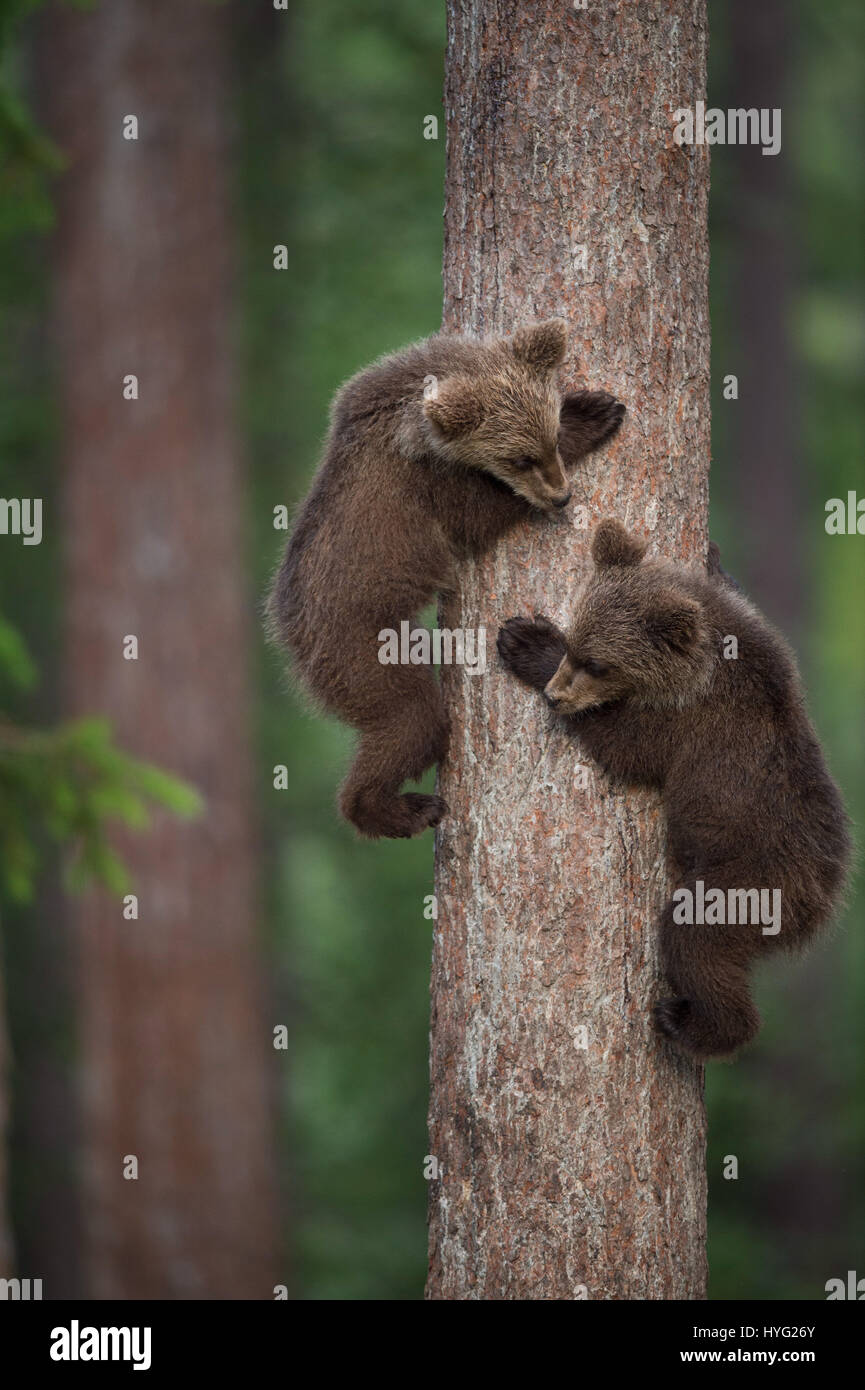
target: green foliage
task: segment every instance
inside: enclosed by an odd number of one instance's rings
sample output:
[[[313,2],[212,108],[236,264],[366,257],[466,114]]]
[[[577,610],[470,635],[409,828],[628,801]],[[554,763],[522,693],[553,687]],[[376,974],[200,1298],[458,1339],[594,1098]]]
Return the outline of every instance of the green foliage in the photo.
[[[49,192],[49,179],[62,165],[58,151],[39,129],[30,110],[19,92],[21,77],[16,60],[17,52],[13,44],[20,22],[39,6],[42,0],[4,0],[0,7],[0,237],[48,229],[53,224],[53,210]]]
[[[8,682],[20,689],[30,689],[35,685],[37,678],[36,668],[24,641],[15,628],[0,615],[0,680],[5,676]]]
[[[62,163],[54,146],[38,132],[24,104],[7,88],[0,87],[0,187],[3,191],[3,230],[15,232],[32,229],[45,230],[53,224],[53,211],[47,188],[47,176],[57,171]]]
[[[78,889],[94,879],[119,896],[128,890],[129,882],[123,863],[108,841],[110,824],[120,823],[138,831],[149,825],[151,807],[163,807],[178,815],[191,816],[201,808],[197,794],[183,782],[126,754],[115,745],[109,723],[100,718],[78,719],[45,731],[27,730],[0,716],[0,887],[13,901],[26,902],[32,898],[41,862],[40,841],[42,835],[71,851],[66,868],[67,886]],[[9,623],[0,618],[0,678],[19,686],[32,686],[36,671],[23,641]]]

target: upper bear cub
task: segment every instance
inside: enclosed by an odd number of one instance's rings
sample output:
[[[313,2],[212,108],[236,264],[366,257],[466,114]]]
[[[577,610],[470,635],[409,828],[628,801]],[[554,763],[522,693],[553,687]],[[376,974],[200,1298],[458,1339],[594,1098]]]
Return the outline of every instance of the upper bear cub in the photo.
[[[419,777],[446,752],[448,724],[434,670],[420,665],[383,665],[379,659],[379,633],[414,617],[436,594],[453,586],[460,559],[481,553],[534,510],[550,513],[568,503],[571,489],[564,469],[616,432],[625,408],[606,392],[559,393],[554,377],[567,349],[565,322],[553,320],[518,331],[510,340],[437,335],[372,365],[348,382],[336,396],[323,460],[296,522],[269,599],[270,630],[288,646],[310,691],[326,707],[361,732],[360,745],[339,799],[343,813],[366,836],[408,837],[436,824],[447,809],[441,797],[399,793],[402,782]]]
[[[666,813],[670,859],[677,891],[664,910],[660,925],[662,961],[673,994],[654,1007],[658,1029],[699,1059],[729,1055],[756,1034],[760,1020],[749,991],[748,972],[752,959],[775,949],[802,945],[826,922],[842,891],[850,853],[846,813],[807,715],[793,653],[720,568],[713,545],[707,571],[661,560],[642,561],[647,545],[611,519],[599,525],[591,545],[596,571],[581,597],[567,635],[544,619],[510,618],[499,632],[498,649],[513,674],[544,694],[551,707],[568,718],[581,743],[614,780],[660,788]],[[767,902],[780,903],[780,931],[766,935],[752,916],[756,901],[746,890],[771,890]],[[686,925],[684,888],[706,905],[704,925]],[[725,658],[725,638],[738,638],[737,659]]]

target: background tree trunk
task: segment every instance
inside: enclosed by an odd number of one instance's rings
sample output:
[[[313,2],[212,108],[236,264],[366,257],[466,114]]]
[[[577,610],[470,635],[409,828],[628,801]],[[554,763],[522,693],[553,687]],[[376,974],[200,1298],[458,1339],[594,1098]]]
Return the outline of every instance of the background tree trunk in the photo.
[[[807,280],[801,265],[805,200],[791,158],[797,108],[790,95],[803,80],[801,10],[780,0],[764,0],[758,8],[744,0],[729,0],[729,57],[723,90],[712,98],[723,106],[781,108],[788,123],[780,155],[764,158],[758,146],[739,147],[729,160],[721,217],[728,222],[733,274],[729,339],[737,354],[726,369],[739,373],[739,400],[724,405],[731,439],[724,470],[743,551],[733,573],[800,650],[804,633],[812,632],[811,596],[820,589],[814,567],[819,548],[808,541],[811,480],[805,478],[805,375],[794,325]],[[825,1150],[821,1136],[834,1122],[832,1092],[824,1067],[816,1066],[808,1040],[790,1038],[781,1051],[763,1049],[744,1059],[748,1070],[740,1078],[740,1096],[758,1084],[764,1096],[795,1095],[802,1113],[813,1117],[807,1139],[792,1152],[789,1146],[748,1187],[745,1220],[769,1222],[784,1236],[786,1270],[806,1269],[828,1234],[841,1232],[852,1203],[847,1167]],[[782,993],[790,1017],[817,1019],[833,1014],[841,964],[822,950],[774,986]],[[809,388],[826,402],[827,394],[809,382]]]
[[[56,256],[59,381],[63,412],[68,684],[73,712],[109,712],[126,747],[189,778],[206,797],[205,817],[189,826],[160,816],[151,834],[122,840],[141,903],[139,921],[125,921],[118,900],[90,894],[73,909],[80,950],[83,1110],[84,1253],[89,1295],[98,1298],[270,1298],[275,1277],[275,1210],[268,1036],[255,952],[256,913],[247,673],[251,606],[244,591],[242,553],[243,508],[233,411],[226,51],[227,7],[196,0],[127,0],[86,13],[52,12],[44,34],[50,130],[69,161],[61,186]],[[121,398],[125,374],[138,374],[140,400]],[[139,1181],[122,1178],[125,1155],[138,1156]],[[139,660],[122,659],[126,633],[140,641]],[[138,117],[139,139],[123,139],[123,121]]]
[[[529,694],[499,669],[492,644],[503,617],[537,610],[566,622],[588,565],[588,538],[569,511],[562,523],[534,522],[465,574],[461,594],[442,614],[445,624],[486,628],[491,667],[483,680],[446,667],[444,687],[455,725],[450,754],[439,781],[452,810],[438,834],[432,994],[431,1147],[443,1174],[431,1187],[430,1299],[534,1299],[602,1299],[698,1299],[706,1296],[703,1071],[656,1040],[650,1022],[659,976],[655,924],[667,889],[662,822],[655,797],[611,790],[591,766],[585,791],[574,785],[579,753]],[[444,272],[446,327],[505,332],[528,320],[562,313],[572,329],[563,384],[611,389],[630,410],[615,445],[579,469],[574,502],[587,506],[590,527],[609,514],[650,536],[652,551],[690,559],[705,555],[710,432],[707,210],[708,150],[673,143],[673,111],[705,97],[706,19],[704,0],[573,7],[551,0],[528,6],[513,0],[450,0],[446,90],[448,137]]]
[[[730,234],[735,256],[730,339],[736,350],[736,360],[724,368],[739,376],[739,399],[724,406],[730,417],[730,461],[737,523],[742,533],[743,566],[733,572],[792,640],[800,634],[804,616],[808,551],[803,545],[803,497],[800,396],[794,330],[798,213],[792,184],[790,158],[783,144],[781,153],[767,158],[758,145],[738,147],[727,160]],[[729,7],[730,59],[726,94],[731,106],[790,110],[788,68],[797,10],[784,0],[764,0],[758,7],[745,0],[732,0]]]

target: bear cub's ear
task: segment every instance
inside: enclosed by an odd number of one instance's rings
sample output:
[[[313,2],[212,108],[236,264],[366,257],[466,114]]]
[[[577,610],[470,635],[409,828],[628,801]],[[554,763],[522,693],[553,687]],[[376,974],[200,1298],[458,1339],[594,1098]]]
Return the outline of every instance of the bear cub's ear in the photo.
[[[591,552],[597,568],[604,568],[614,566],[638,566],[647,551],[647,542],[636,536],[632,535],[615,519],[606,519],[598,525],[593,536]]]
[[[537,372],[544,374],[551,372],[563,361],[567,346],[567,325],[563,319],[555,318],[539,324],[523,327],[516,332],[511,341],[511,350],[515,358]]]
[[[432,385],[429,394],[425,394],[423,402],[424,416],[447,438],[453,438],[473,432],[482,423],[484,416],[483,404],[478,396],[477,383],[466,377],[454,375]]]
[[[703,618],[701,605],[696,601],[671,589],[652,596],[651,609],[643,621],[646,632],[653,645],[685,654],[697,646],[703,634]]]

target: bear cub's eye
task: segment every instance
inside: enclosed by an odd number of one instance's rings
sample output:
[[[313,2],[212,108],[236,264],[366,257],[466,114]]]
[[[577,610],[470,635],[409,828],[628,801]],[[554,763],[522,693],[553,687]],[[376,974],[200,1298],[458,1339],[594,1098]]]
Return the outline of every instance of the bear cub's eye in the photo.
[[[510,461],[512,467],[521,471],[526,471],[539,465],[538,460],[527,457],[518,457]]]
[[[583,668],[590,677],[599,678],[609,675],[610,667],[603,663],[590,659],[583,662]]]

